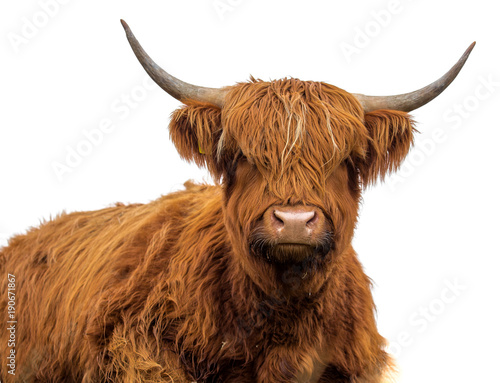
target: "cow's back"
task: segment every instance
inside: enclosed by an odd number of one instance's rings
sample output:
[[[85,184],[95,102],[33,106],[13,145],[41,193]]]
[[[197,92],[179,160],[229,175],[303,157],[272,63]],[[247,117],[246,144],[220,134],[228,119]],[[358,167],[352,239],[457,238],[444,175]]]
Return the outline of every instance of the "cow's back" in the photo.
[[[171,255],[179,247],[177,243],[182,231],[200,208],[207,204],[217,205],[220,193],[217,187],[186,184],[186,190],[168,195],[148,204],[125,205],[121,204],[98,211],[64,214],[31,230],[26,234],[13,237],[8,246],[0,250],[0,265],[3,282],[0,286],[1,297],[7,297],[7,274],[15,275],[15,327],[16,379],[22,378],[30,380],[36,376],[42,380],[79,381],[89,377],[89,373],[98,358],[107,357],[100,352],[99,347],[104,347],[99,338],[105,339],[114,329],[100,327],[115,321],[123,321],[127,318],[107,318],[108,313],[119,312],[138,312],[148,299],[157,276],[168,268]],[[11,348],[0,347],[0,360],[5,361]],[[6,346],[9,335],[3,327],[0,343]],[[2,298],[0,302],[0,312],[6,313],[6,299]],[[2,377],[9,378],[4,362],[0,368]]]

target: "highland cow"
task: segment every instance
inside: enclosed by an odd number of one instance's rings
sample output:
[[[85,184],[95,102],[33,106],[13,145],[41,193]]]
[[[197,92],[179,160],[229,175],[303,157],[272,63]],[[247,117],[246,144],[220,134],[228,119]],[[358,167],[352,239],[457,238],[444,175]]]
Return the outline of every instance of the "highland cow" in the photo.
[[[149,204],[118,205],[98,211],[64,214],[12,239],[0,252],[2,282],[14,275],[16,287],[16,346],[8,348],[9,332],[2,325],[0,355],[2,381],[43,382],[219,382],[230,383],[381,382],[393,367],[376,327],[370,284],[351,245],[363,188],[397,169],[413,144],[414,124],[408,113],[433,99],[451,83],[465,63],[473,44],[449,72],[425,88],[403,95],[383,97],[352,94],[326,83],[287,78],[268,82],[254,79],[228,87],[216,89],[194,86],[167,74],[150,59],[123,21],[130,44],[145,70],[165,91],[185,104],[173,114],[169,127],[172,140],[182,158],[208,168],[216,185],[185,184],[185,189],[165,196]],[[0,283],[1,313],[7,313],[7,283]],[[12,348],[15,354],[15,376],[6,364]]]

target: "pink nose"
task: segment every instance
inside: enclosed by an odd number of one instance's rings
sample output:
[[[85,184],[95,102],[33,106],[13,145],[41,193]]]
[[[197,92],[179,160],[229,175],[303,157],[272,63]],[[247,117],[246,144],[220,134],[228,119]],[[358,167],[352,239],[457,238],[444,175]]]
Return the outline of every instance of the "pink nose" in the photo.
[[[282,243],[309,243],[314,233],[322,223],[324,217],[321,211],[312,207],[300,206],[280,206],[269,209],[268,214],[269,223],[277,238]]]

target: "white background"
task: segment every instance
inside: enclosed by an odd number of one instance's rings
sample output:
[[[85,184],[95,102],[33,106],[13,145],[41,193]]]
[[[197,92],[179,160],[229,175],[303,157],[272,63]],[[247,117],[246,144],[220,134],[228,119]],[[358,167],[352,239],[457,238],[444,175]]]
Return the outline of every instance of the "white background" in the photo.
[[[413,150],[397,177],[366,191],[354,245],[373,283],[380,332],[391,341],[391,350],[397,357],[401,382],[500,382],[498,371],[500,331],[498,272],[499,266],[499,144],[500,54],[498,13],[490,0],[462,1],[442,0],[361,1],[221,0],[129,1],[59,0],[58,6],[42,6],[50,1],[25,0],[0,4],[0,86],[0,241],[5,244],[7,238],[63,211],[100,209],[116,201],[145,203],[180,187],[186,179],[210,181],[205,171],[181,161],[169,140],[167,126],[170,114],[181,104],[157,88],[141,86],[146,76],[130,49],[118,19],[125,18],[149,54],[173,75],[194,84],[217,87],[247,80],[251,75],[267,80],[287,76],[328,82],[353,92],[382,95],[411,91],[432,82],[449,69],[473,40],[478,44],[457,80],[434,102],[414,112],[421,133]],[[69,152],[85,145],[86,135],[108,118],[116,129],[102,136],[102,142],[85,148],[92,151],[77,164],[59,178],[52,166],[65,163]],[[342,50],[349,45],[359,50],[349,55]],[[128,107],[124,100],[127,96],[132,100]]]

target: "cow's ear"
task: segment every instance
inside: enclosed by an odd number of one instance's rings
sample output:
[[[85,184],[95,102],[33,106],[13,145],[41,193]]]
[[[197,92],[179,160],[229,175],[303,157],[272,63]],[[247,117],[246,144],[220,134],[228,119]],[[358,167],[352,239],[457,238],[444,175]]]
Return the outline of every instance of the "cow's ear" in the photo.
[[[386,175],[398,169],[406,156],[413,143],[413,135],[415,131],[414,122],[408,113],[404,112],[389,110],[377,110],[372,112],[365,114],[365,124],[368,135],[367,149],[364,157],[359,159],[358,166],[363,186],[367,186],[375,182],[379,179],[383,180]]]
[[[221,117],[221,109],[211,104],[191,101],[187,101],[184,106],[173,112],[169,126],[170,136],[177,150],[182,158],[196,163],[199,166],[205,166],[217,180],[221,177],[223,169],[222,159],[217,154],[217,145],[222,134]]]

